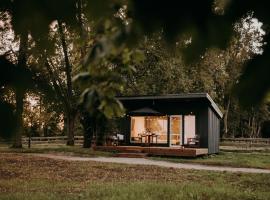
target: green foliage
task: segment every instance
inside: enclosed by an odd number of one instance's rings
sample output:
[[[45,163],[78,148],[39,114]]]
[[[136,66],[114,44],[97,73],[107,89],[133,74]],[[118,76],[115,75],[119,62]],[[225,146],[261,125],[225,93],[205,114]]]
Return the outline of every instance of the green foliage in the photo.
[[[49,30],[49,26],[53,21],[58,20],[63,22],[75,29],[79,29],[78,12],[83,11],[90,20],[99,20],[102,18],[110,17],[120,9],[125,4],[127,4],[127,14],[123,20],[132,19],[132,22],[115,35],[116,41],[127,42],[127,38],[143,33],[152,33],[162,29],[167,40],[172,46],[173,42],[178,40],[179,36],[187,35],[192,38],[192,43],[187,48],[183,48],[186,57],[197,58],[204,53],[207,47],[217,46],[224,48],[228,45],[233,32],[232,23],[238,20],[250,11],[254,11],[254,17],[258,18],[265,24],[269,23],[269,15],[265,8],[264,4],[251,0],[243,2],[239,0],[226,2],[219,0],[211,0],[199,2],[195,0],[191,1],[173,1],[165,2],[161,0],[144,2],[138,1],[107,1],[103,2],[95,1],[78,1],[74,0],[64,1],[39,1],[29,0],[23,3],[18,0],[14,1],[4,0],[0,5],[0,9],[12,13],[12,24],[16,33],[20,34],[23,30],[27,29],[37,43],[44,40],[44,35],[48,34]],[[261,100],[265,95],[269,86],[266,74],[268,67],[267,61],[268,47],[268,36],[266,39],[267,44],[262,56],[258,56],[248,65],[260,67],[254,74],[253,67],[248,67],[241,80],[238,89],[244,93],[240,96],[245,98],[247,104]],[[103,38],[103,44],[96,49],[102,49],[108,52],[110,48],[108,44],[112,40]],[[248,82],[255,82],[260,75],[261,81],[257,83],[256,87],[254,87]],[[251,90],[254,94],[248,99],[249,88],[256,88]],[[253,76],[256,79],[252,80]],[[190,13],[193,13],[191,17]]]
[[[188,77],[188,71],[190,70],[184,62],[180,53],[176,53],[168,50],[167,51],[165,42],[164,42],[162,33],[157,33],[150,37],[145,37],[143,41],[138,44],[138,48],[143,54],[142,55],[143,60],[140,62],[134,64],[134,68],[135,72],[131,74],[123,73],[122,75],[126,80],[123,95],[133,95],[160,94],[177,93],[186,92],[192,90],[189,88],[191,81],[192,83],[191,77]]]
[[[181,53],[177,53],[177,48],[181,48],[181,44],[177,46],[176,53],[167,50],[161,33],[153,35],[151,38],[145,36],[145,40],[139,44],[139,48],[144,51],[146,59],[139,64],[135,65],[136,72],[132,74],[122,74],[127,79],[123,95],[139,95],[162,94],[188,92],[208,92],[223,111],[225,116],[222,125],[224,137],[260,137],[263,123],[268,120],[269,114],[269,106],[265,104],[250,108],[246,108],[240,107],[239,102],[233,93],[232,89],[243,72],[244,64],[256,54],[258,53],[260,49],[254,50],[254,40],[257,45],[261,42],[261,35],[256,35],[256,32],[249,31],[242,28],[243,24],[238,24],[238,29],[228,48],[225,51],[217,48],[209,48],[198,62],[190,64],[185,63],[181,56]]]
[[[131,74],[134,70],[134,65],[142,62],[145,58],[143,53],[136,49],[129,49],[127,45],[119,42],[119,34],[122,34],[124,23],[119,28],[118,23],[118,19],[116,18],[111,20],[107,19],[102,23],[97,23],[95,27],[97,28],[96,38],[96,42],[88,53],[84,59],[83,70],[88,68],[88,72],[84,72],[80,73],[74,77],[73,81],[77,83],[81,91],[82,91],[79,104],[85,109],[86,109],[93,118],[101,118],[104,116],[109,119],[122,116],[124,113],[124,109],[120,101],[115,98],[115,95],[120,93],[123,89],[124,81],[120,73]]]
[[[208,58],[216,58],[206,49],[220,48],[226,51],[231,41],[235,28],[232,24],[244,17],[251,11],[265,26],[270,23],[269,13],[265,5],[269,5],[267,1],[258,2],[253,0],[242,1],[238,0],[231,1],[215,0],[199,1],[195,0],[183,1],[174,1],[150,0],[146,2],[131,0],[127,1],[117,0],[113,1],[79,0],[60,0],[56,2],[51,0],[28,0],[24,1],[18,0],[1,0],[0,5],[0,12],[8,13],[10,22],[8,27],[21,39],[22,46],[32,55],[24,55],[24,60],[16,57],[9,60],[3,60],[1,64],[1,71],[0,87],[6,84],[28,89],[32,87],[34,80],[32,70],[19,68],[17,72],[12,71],[14,67],[3,67],[7,65],[16,66],[16,61],[25,62],[29,68],[33,67],[28,63],[35,63],[40,66],[47,66],[42,63],[49,57],[49,64],[58,65],[63,65],[62,49],[59,38],[53,36],[52,26],[57,22],[63,26],[66,39],[68,53],[63,57],[72,57],[71,63],[79,68],[78,72],[86,71],[90,75],[83,78],[90,80],[88,86],[83,79],[80,88],[82,94],[82,102],[90,112],[98,113],[110,118],[114,115],[118,116],[123,113],[120,103],[113,96],[120,93],[123,89],[123,85],[129,85],[133,91],[126,91],[126,94],[134,92],[139,93],[173,93],[193,91],[214,88],[213,94],[221,101],[222,93],[226,93],[232,86],[226,87],[224,83],[229,83],[228,76],[232,70],[235,63],[226,56],[211,63]],[[264,39],[265,43],[262,55],[258,55],[245,60],[247,65],[242,75],[236,75],[237,79],[231,82],[238,83],[235,92],[240,98],[241,105],[259,104],[265,98],[270,86],[268,60],[270,38],[268,34]],[[159,48],[154,43],[154,48],[148,47],[142,50],[134,49],[146,33],[149,38],[161,31],[166,42],[161,48],[168,50],[176,50],[180,55],[172,55],[171,51],[159,53]],[[150,68],[154,68],[153,63],[159,64],[152,77],[148,69],[143,69],[143,63]],[[89,37],[84,37],[89,24],[94,37],[88,41]],[[130,73],[137,69],[138,76],[130,80]],[[197,65],[193,68],[188,64],[184,64],[184,61],[191,61]],[[208,70],[197,68],[211,64]],[[165,57],[161,62],[156,62],[159,56]],[[58,61],[52,56],[55,52],[58,57]],[[143,84],[139,80],[147,81],[148,84]],[[71,40],[75,38],[79,41],[77,43]],[[2,13],[0,18],[6,18]],[[138,90],[134,89],[139,87],[142,91]],[[60,72],[58,76],[64,76]],[[144,77],[140,79],[139,74]],[[159,86],[155,84],[158,80]],[[238,38],[240,42],[243,38]],[[65,58],[65,62],[70,58]]]
[[[45,94],[51,94],[52,89],[48,83],[48,80],[43,77],[39,76],[39,73],[34,67],[30,68],[25,68],[24,66],[16,65],[9,61],[8,57],[5,55],[0,56],[0,63],[1,67],[0,72],[0,83],[1,87],[0,92],[0,96],[1,101],[0,101],[2,121],[0,129],[1,136],[5,137],[9,137],[15,132],[14,124],[16,124],[15,115],[15,106],[11,104],[12,103],[7,101],[3,98],[6,94],[7,88],[12,89],[14,91],[16,90],[42,92]]]
[[[13,123],[15,120],[14,111],[14,107],[10,104],[6,102],[0,101],[0,108],[1,112],[0,119],[1,122],[0,127],[0,133],[1,137],[6,138],[10,138],[10,136],[14,131],[14,123]]]
[[[23,67],[24,66],[18,66],[9,61],[6,55],[1,55],[0,58],[1,71],[0,72],[0,82],[1,86],[10,86],[14,88],[23,89],[32,88],[34,87],[33,78],[34,74],[28,69]]]
[[[82,3],[86,3],[86,5],[84,9],[89,19],[98,20],[99,20],[102,18],[110,18],[119,8],[123,2],[122,0],[112,0],[114,1],[107,0],[103,0],[102,2],[98,0],[93,0],[89,1],[85,1],[87,2],[81,1]]]
[[[104,115],[108,118],[117,117],[122,116],[124,110],[122,104],[115,98],[115,94],[122,90],[121,78],[115,73],[110,70],[104,70],[105,66],[101,69],[105,71],[100,72],[96,75],[92,73],[86,73],[78,74],[73,80],[80,83],[82,92],[80,100],[80,105],[89,112],[92,117],[94,116],[98,117],[99,114]]]

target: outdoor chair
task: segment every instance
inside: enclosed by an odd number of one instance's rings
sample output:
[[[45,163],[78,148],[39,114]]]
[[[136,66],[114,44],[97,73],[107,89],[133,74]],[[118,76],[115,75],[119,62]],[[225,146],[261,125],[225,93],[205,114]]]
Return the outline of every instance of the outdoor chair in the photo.
[[[187,146],[190,147],[199,147],[199,136],[197,135],[193,138],[187,138]]]
[[[115,135],[111,135],[107,137],[106,138],[106,145],[109,146],[117,146],[118,140],[117,142],[117,137]]]
[[[124,135],[122,134],[116,134],[117,141],[117,145],[122,145],[124,142]]]

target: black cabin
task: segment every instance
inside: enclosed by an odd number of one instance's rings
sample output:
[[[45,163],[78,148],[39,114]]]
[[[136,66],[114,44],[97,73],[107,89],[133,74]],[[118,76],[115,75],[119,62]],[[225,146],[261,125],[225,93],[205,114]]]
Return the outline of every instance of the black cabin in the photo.
[[[127,145],[135,146],[142,145],[172,147],[185,147],[208,148],[208,154],[219,153],[220,125],[220,120],[222,117],[222,113],[216,104],[207,93],[189,93],[187,94],[174,94],[158,96],[136,96],[118,97],[126,109],[126,114],[122,124],[122,131],[124,135],[125,143]]]

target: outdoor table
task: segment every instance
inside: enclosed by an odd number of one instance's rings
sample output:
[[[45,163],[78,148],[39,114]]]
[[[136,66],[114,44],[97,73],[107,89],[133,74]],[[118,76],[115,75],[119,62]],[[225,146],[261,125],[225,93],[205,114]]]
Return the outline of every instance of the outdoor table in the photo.
[[[154,142],[153,138],[156,138],[156,144],[157,142],[157,135],[154,133],[147,133],[143,134],[140,134],[141,140],[141,145],[143,142],[143,138],[145,138],[145,143],[143,144],[147,144],[149,146]]]

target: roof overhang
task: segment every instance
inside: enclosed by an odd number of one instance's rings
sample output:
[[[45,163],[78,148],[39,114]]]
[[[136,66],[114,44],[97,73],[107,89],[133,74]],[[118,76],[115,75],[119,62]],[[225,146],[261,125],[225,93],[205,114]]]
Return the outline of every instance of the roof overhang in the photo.
[[[120,96],[116,98],[121,101],[132,100],[150,100],[167,99],[205,99],[209,102],[210,106],[217,114],[221,119],[223,116],[223,114],[217,105],[213,100],[208,93],[185,93],[181,94],[170,94],[166,95],[150,96]]]

